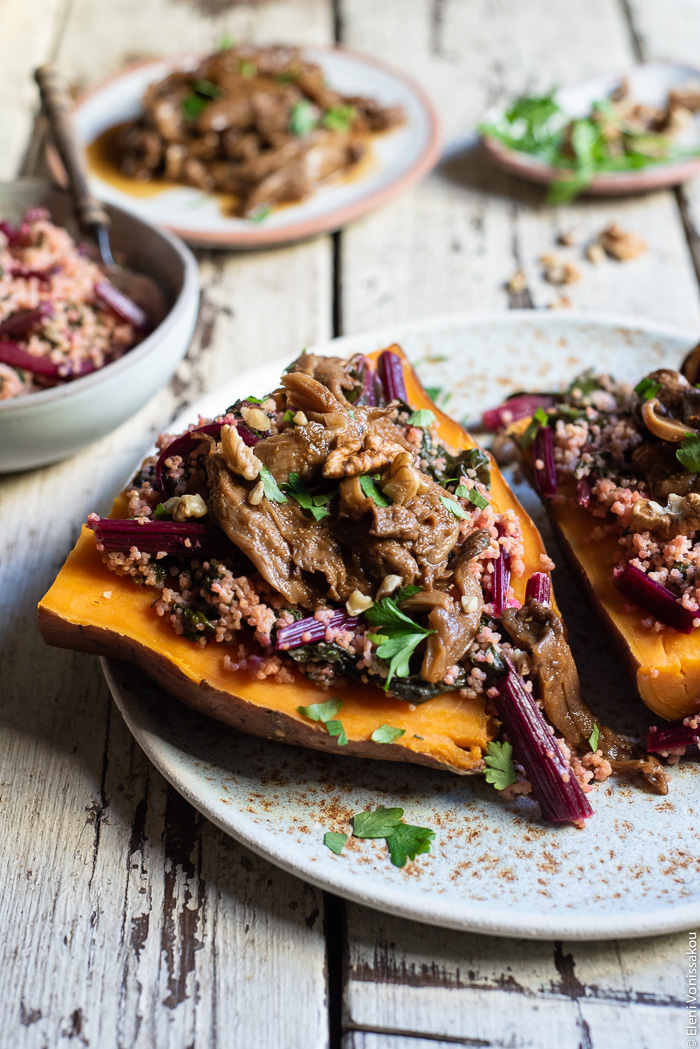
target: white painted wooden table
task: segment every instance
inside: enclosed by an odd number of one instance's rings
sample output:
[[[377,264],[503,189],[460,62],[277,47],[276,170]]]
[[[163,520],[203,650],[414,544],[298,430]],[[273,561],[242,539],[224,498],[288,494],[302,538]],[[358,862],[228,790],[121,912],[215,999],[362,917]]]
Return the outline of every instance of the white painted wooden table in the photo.
[[[0,1045],[28,1049],[74,1044],[95,1047],[240,1047],[244,1049],[415,1049],[452,1045],[603,1049],[686,1046],[687,935],[609,944],[526,943],[447,932],[388,918],[327,896],[278,871],[224,836],[168,787],[135,745],[113,706],[95,659],[44,648],[34,625],[34,605],[52,579],[88,510],[104,508],[142,450],[181,407],[252,360],[288,353],[330,336],[433,312],[509,307],[504,284],[518,267],[527,274],[526,303],[544,309],[558,294],[542,281],[537,261],[563,227],[595,232],[613,219],[645,237],[650,252],[634,264],[585,267],[585,279],[567,291],[575,307],[618,311],[700,328],[700,185],[622,202],[582,202],[563,211],[544,208],[541,193],[494,172],[472,147],[471,130],[486,106],[518,90],[621,69],[638,57],[698,60],[700,0],[305,0],[0,0],[0,170],[6,179],[39,163],[31,69],[53,57],[78,91],[139,58],[215,44],[224,33],[258,41],[341,42],[410,69],[433,97],[443,117],[447,156],[437,173],[395,203],[342,233],[286,249],[236,256],[201,252],[202,310],[194,343],[175,380],[120,430],[79,456],[49,469],[0,478],[0,797]]]

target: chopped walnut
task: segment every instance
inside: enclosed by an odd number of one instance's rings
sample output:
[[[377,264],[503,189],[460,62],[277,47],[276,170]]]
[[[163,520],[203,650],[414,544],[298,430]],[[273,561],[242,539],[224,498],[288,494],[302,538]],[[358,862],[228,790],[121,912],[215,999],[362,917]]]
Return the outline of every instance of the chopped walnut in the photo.
[[[562,231],[558,234],[557,241],[558,245],[569,247],[577,245],[581,239],[580,231],[573,229]]]
[[[641,499],[634,503],[631,510],[630,531],[637,533],[648,531],[667,541],[681,535],[688,535],[700,530],[700,494],[693,492],[686,496],[670,495],[665,508],[653,500]]]
[[[394,504],[403,505],[415,497],[421,486],[421,478],[415,467],[411,453],[407,451],[401,451],[395,458],[380,480],[380,486],[383,492],[391,499]]]
[[[596,240],[588,245],[585,253],[587,260],[595,265],[602,263],[606,259],[606,254],[604,249],[600,242]]]
[[[379,434],[367,434],[364,439],[364,446],[358,450],[356,444],[337,448],[330,452],[323,468],[323,476],[330,479],[348,478],[376,470],[382,470],[391,464],[404,449],[396,443],[384,440]]]
[[[565,295],[560,295],[557,299],[547,304],[547,309],[570,309],[572,305],[571,299]]]
[[[626,261],[636,258],[647,251],[647,244],[635,234],[624,230],[616,224],[613,223],[599,234],[598,240],[608,255],[620,261]]]
[[[247,480],[251,481],[258,478],[262,464],[253,451],[245,444],[236,427],[225,424],[221,430],[221,442],[223,456],[230,470]]]
[[[527,280],[524,272],[519,268],[511,277],[506,286],[507,291],[513,294],[520,294],[526,290],[527,284]]]
[[[582,276],[576,266],[572,263],[561,259],[552,253],[541,256],[540,261],[544,271],[544,277],[550,283],[556,285],[566,285],[575,283],[579,281]]]

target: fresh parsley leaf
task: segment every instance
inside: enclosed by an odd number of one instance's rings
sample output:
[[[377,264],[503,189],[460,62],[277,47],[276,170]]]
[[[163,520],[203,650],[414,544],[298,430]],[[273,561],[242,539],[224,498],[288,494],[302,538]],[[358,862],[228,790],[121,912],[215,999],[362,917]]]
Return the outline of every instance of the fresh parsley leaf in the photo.
[[[216,84],[210,81],[203,79],[196,79],[193,86],[196,94],[212,99],[220,98],[224,93],[222,89]]]
[[[371,733],[371,740],[378,743],[386,743],[390,744],[405,734],[405,729],[400,729],[386,724],[385,723]]]
[[[297,706],[297,712],[313,721],[324,723],[324,724],[333,719],[342,707],[342,701],[337,696],[325,702],[314,704],[307,706]]]
[[[406,424],[422,428],[428,428],[434,424],[436,420],[435,414],[431,410],[425,409],[420,409],[413,412],[409,417]]]
[[[468,500],[476,507],[483,510],[489,506],[489,502],[475,487],[469,490],[467,496]]]
[[[676,457],[681,463],[685,469],[692,473],[700,472],[700,437],[696,434],[687,432],[680,446],[676,451]]]
[[[263,404],[263,399],[256,397],[252,395],[249,395],[244,398],[245,403],[259,404]]]
[[[192,122],[196,121],[211,100],[200,96],[196,94],[192,94],[181,100],[181,108],[183,115],[187,121]]]
[[[338,745],[340,746],[347,745],[348,739],[344,728],[341,721],[337,720],[330,720],[325,723],[328,732],[330,736],[338,737]]]
[[[404,867],[408,859],[414,860],[417,855],[429,852],[432,843],[435,837],[435,832],[431,829],[401,823],[393,833],[386,838],[392,864],[397,867]]]
[[[361,488],[365,496],[371,499],[378,507],[387,507],[391,505],[391,501],[380,491],[372,477],[369,475],[362,475],[359,479]]]
[[[287,409],[284,413],[283,418],[283,422],[288,423],[292,423],[294,418],[295,412],[291,409]]]
[[[339,746],[347,745],[348,741],[345,730],[340,720],[335,719],[335,715],[339,712],[342,706],[342,701],[336,696],[324,703],[313,704],[309,706],[297,706],[297,712],[313,721],[319,722],[325,725],[329,735],[337,737]]]
[[[405,589],[393,598],[384,598],[365,612],[365,618],[371,625],[380,627],[380,632],[370,636],[377,647],[377,655],[388,663],[388,674],[385,684],[386,692],[394,676],[401,677],[408,677],[410,673],[410,657],[423,639],[434,632],[421,626],[407,616],[398,608],[398,604],[409,595]]]
[[[398,606],[401,602],[419,591],[419,587],[406,587],[393,597],[383,598],[365,612],[365,618],[371,625],[389,628],[396,626],[413,631],[423,629],[413,620],[400,610]],[[385,629],[383,633],[387,633],[389,629]]]
[[[289,129],[292,134],[298,137],[302,137],[310,133],[317,126],[317,120],[316,111],[313,105],[306,99],[300,99],[291,109],[289,123]]]
[[[439,498],[444,507],[452,513],[456,517],[462,519],[468,519],[468,515],[457,501],[441,495]]]
[[[380,805],[374,812],[364,811],[357,814],[353,817],[353,836],[364,839],[371,838],[385,838],[392,834],[401,823],[404,813],[403,808],[386,808]]]
[[[155,510],[155,517],[161,520],[169,520],[171,515],[167,511],[162,503],[158,503]]]
[[[244,59],[239,62],[239,72],[244,78],[251,79],[255,78],[257,75],[257,66],[253,61]]]
[[[597,752],[600,736],[600,730],[598,724],[594,722],[594,727],[590,737],[588,741],[593,753]]]
[[[485,776],[486,782],[491,784],[499,791],[517,782],[517,776],[512,758],[512,745],[507,742],[490,741],[486,750],[485,763],[486,763]]]
[[[336,855],[340,855],[348,839],[348,835],[338,832],[326,832],[323,839],[323,842],[326,847]]]
[[[425,387],[425,391],[427,395],[431,401],[436,402],[442,391],[441,387],[436,386],[434,387]]]
[[[525,449],[529,448],[532,444],[540,428],[547,425],[549,417],[546,411],[542,408],[538,408],[535,412],[531,420],[520,438],[520,444]]]
[[[317,521],[329,515],[329,511],[325,508],[326,504],[332,500],[337,493],[334,491],[311,496],[298,473],[291,472],[287,483],[284,487],[285,491],[295,499],[303,509],[308,510]]]
[[[228,34],[224,34],[220,39],[217,46],[218,50],[221,51],[229,50],[235,46],[235,39],[232,35]]]
[[[248,220],[254,223],[261,223],[268,218],[272,211],[271,205],[265,204],[257,208],[248,216]]]
[[[661,388],[661,383],[655,381],[649,377],[645,377],[635,386],[634,391],[642,399],[646,401],[655,397]]]
[[[260,480],[262,481],[264,494],[269,500],[279,503],[286,503],[288,500],[277,484],[273,476],[267,467],[262,466],[260,470]]]
[[[328,129],[340,132],[345,132],[349,130],[355,116],[355,108],[351,105],[339,104],[330,107],[324,114],[322,121],[323,126]]]

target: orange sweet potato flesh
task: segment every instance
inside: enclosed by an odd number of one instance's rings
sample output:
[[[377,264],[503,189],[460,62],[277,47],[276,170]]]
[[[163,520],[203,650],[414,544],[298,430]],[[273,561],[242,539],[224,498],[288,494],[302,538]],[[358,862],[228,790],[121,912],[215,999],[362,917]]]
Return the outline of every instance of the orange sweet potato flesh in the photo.
[[[38,605],[38,621],[43,638],[49,644],[125,660],[141,667],[169,693],[202,712],[249,734],[340,754],[419,763],[464,774],[482,770],[482,752],[493,736],[494,726],[484,709],[483,699],[469,700],[448,692],[413,708],[406,702],[388,697],[379,688],[354,683],[338,693],[343,705],[339,715],[349,740],[347,746],[339,747],[336,738],[328,735],[325,727],[299,714],[296,708],[330,698],[299,674],[294,684],[252,680],[247,673],[224,669],[224,646],[212,643],[202,649],[179,635],[152,610],[153,592],[113,573],[103,565],[92,533],[86,526],[51,589]],[[514,509],[521,520],[525,546],[526,576],[512,581],[517,598],[523,599],[527,574],[537,570],[544,548],[537,529],[513,495],[496,465],[492,463],[492,499],[497,510]],[[404,363],[409,403],[418,408],[431,408],[438,418],[441,441],[455,451],[476,446],[474,441],[460,426],[434,407],[409,364]],[[394,744],[374,743],[369,737],[382,723],[406,730]],[[125,517],[126,502],[123,496],[116,499],[112,516]]]
[[[572,487],[560,489],[550,507],[550,516],[555,532],[569,564],[583,585],[618,647],[635,682],[644,703],[656,714],[670,720],[697,713],[697,700],[700,696],[700,645],[697,634],[686,635],[669,628],[658,634],[641,626],[645,614],[633,608],[613,584],[613,568],[620,548],[615,535],[592,541],[589,537],[593,528],[602,522],[576,503]]]

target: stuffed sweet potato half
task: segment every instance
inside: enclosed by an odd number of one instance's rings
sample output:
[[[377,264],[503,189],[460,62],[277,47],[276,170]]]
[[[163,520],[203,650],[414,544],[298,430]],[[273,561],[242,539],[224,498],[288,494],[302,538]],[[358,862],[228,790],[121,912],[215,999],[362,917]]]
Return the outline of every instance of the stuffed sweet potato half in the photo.
[[[549,561],[536,528],[510,491],[495,463],[463,430],[434,407],[398,349],[393,347],[379,355],[342,360],[305,354],[290,366],[273,394],[241,399],[214,420],[201,420],[182,435],[161,438],[160,453],[147,459],[107,520],[92,514],[56,582],[39,606],[40,629],[49,643],[134,661],[181,700],[250,734],[340,753],[421,763],[460,773],[483,772],[501,788],[524,789],[527,779],[550,820],[581,820],[591,813],[582,786],[615,770],[642,772],[657,790],[665,790],[665,775],[653,760],[598,723],[583,702],[575,666],[550,592]]]
[[[524,410],[527,416],[511,423],[509,432],[518,445],[525,470],[548,507],[554,529],[567,558],[618,645],[645,704],[664,719],[695,717],[700,709],[700,427],[700,349],[688,356],[681,370],[659,369],[642,378],[634,387],[605,376],[583,373],[563,393],[518,397],[498,410],[504,421]]]

